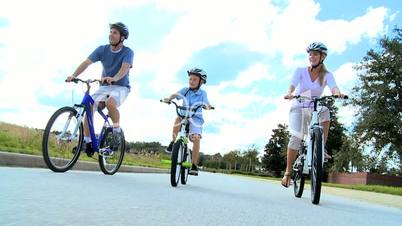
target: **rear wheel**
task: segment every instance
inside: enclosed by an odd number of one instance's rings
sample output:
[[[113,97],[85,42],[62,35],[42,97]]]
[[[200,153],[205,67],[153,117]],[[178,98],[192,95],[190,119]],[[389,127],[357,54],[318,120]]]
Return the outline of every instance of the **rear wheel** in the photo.
[[[184,152],[182,143],[183,142],[179,141],[175,143],[174,143],[172,152],[171,161],[171,174],[170,178],[171,184],[174,188],[175,187],[178,185],[181,174],[181,164],[183,161],[183,152]]]
[[[122,164],[125,152],[125,140],[123,130],[121,130],[119,137],[119,145],[114,144],[113,139],[114,134],[112,126],[105,129],[104,133],[100,142],[99,155],[99,164],[101,169],[104,174],[111,175],[115,174],[118,170]]]
[[[313,148],[311,170],[311,200],[313,204],[318,204],[320,200],[321,189],[322,175],[322,160],[323,162],[322,155],[323,150],[322,139],[322,133],[320,129],[315,129],[313,132]]]
[[[293,175],[292,175],[294,183],[294,195],[299,198],[302,197],[303,191],[304,191],[305,177],[303,173],[303,159],[297,159],[295,165],[293,169]]]
[[[55,112],[51,117],[48,122],[43,135],[42,146],[43,157],[46,164],[53,172],[64,172],[72,168],[78,159],[79,157],[83,139],[83,130],[81,122],[79,122],[76,116],[78,111],[72,107],[63,107]]]

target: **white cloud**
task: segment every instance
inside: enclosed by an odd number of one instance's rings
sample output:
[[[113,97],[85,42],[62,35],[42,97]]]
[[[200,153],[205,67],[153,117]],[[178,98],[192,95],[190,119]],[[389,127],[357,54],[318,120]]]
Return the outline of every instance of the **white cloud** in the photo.
[[[265,80],[269,80],[273,81],[274,77],[273,75],[269,73],[269,70],[268,65],[260,63],[256,63],[244,71],[240,72],[239,74],[234,81],[226,81],[221,83],[220,85],[220,89],[221,89],[232,86],[236,88],[242,88],[247,87],[256,82],[260,82]]]
[[[0,7],[0,15],[7,20],[8,26],[0,28],[0,81],[0,89],[4,95],[0,96],[1,107],[0,120],[42,128],[55,108],[42,105],[37,97],[63,95],[70,92],[71,87],[62,82],[96,46],[107,42],[107,24],[112,21],[120,20],[118,12],[122,7],[126,10],[146,4],[153,4],[157,10],[169,11],[178,16],[176,23],[166,36],[161,37],[152,50],[136,52],[132,92],[121,109],[122,115],[122,124],[129,141],[158,141],[168,143],[175,115],[172,107],[163,105],[156,100],[146,98],[148,93],[164,96],[180,88],[180,84],[186,84],[186,80],[177,74],[190,60],[192,56],[207,48],[225,44],[235,44],[245,47],[248,51],[267,55],[269,59],[280,58],[285,66],[291,68],[301,63],[298,56],[303,53],[307,42],[318,40],[327,43],[331,53],[341,54],[351,45],[358,43],[365,37],[375,37],[384,31],[388,10],[382,7],[368,9],[366,13],[349,21],[345,20],[333,20],[319,21],[317,16],[321,9],[319,5],[311,0],[299,0],[291,1],[283,8],[264,0],[242,1],[189,1],[170,0],[152,1],[142,0],[136,1],[122,0],[110,2],[90,0],[61,2],[57,1],[12,1]],[[272,129],[280,122],[287,122],[289,103],[283,101],[281,96],[262,96],[260,90],[252,90],[246,94],[239,93],[236,88],[248,88],[259,82],[273,82],[277,79],[271,69],[279,66],[254,61],[249,68],[216,86],[206,86],[211,102],[217,106],[217,111],[205,112],[206,123],[217,127],[218,133],[204,133],[202,152],[210,153],[223,152],[252,144],[263,145],[268,139]],[[343,65],[334,73],[341,88],[345,87],[353,81],[352,61]],[[87,78],[100,74],[101,67],[98,63],[87,70],[82,78]],[[153,77],[145,83],[138,84],[136,79],[148,75]],[[138,31],[139,35],[149,35],[146,30]],[[77,88],[77,101],[83,89]],[[267,105],[275,105],[275,109],[267,110]],[[320,32],[311,34],[312,28]],[[391,15],[390,20],[396,17]]]

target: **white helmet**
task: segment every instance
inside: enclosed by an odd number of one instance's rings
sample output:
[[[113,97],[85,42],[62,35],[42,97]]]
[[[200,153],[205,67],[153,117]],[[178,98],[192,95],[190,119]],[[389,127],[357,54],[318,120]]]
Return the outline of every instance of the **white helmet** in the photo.
[[[307,53],[309,53],[311,51],[318,51],[324,54],[325,55],[327,55],[328,49],[325,44],[324,44],[320,42],[314,42],[310,44],[309,44],[307,48],[306,49]]]

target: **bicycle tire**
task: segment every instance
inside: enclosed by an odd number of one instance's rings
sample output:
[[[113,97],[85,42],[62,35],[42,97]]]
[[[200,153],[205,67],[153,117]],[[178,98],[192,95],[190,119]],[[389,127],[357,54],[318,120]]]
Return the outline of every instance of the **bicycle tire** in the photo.
[[[182,141],[177,141],[179,142],[174,143],[172,153],[171,160],[171,164],[170,181],[172,186],[175,187],[178,185],[181,174],[181,165],[182,159],[181,159],[183,155],[182,154],[183,150],[182,145]]]
[[[294,183],[294,193],[295,197],[300,198],[301,198],[304,190],[305,179],[305,175],[303,173],[303,169],[304,163],[303,165],[304,160],[301,161],[301,162],[296,165],[293,169],[293,175],[292,175]]]
[[[321,191],[322,175],[323,171],[322,158],[323,145],[322,144],[322,133],[321,129],[316,128],[318,129],[314,129],[313,134],[313,147],[311,169],[310,176],[311,174],[311,200],[313,204],[319,204],[320,200]]]
[[[43,134],[42,145],[42,150],[43,158],[48,168],[55,172],[65,172],[71,169],[79,158],[81,150],[83,139],[83,129],[82,122],[80,122],[78,133],[78,141],[74,152],[74,149],[68,149],[75,144],[69,144],[70,141],[57,140],[62,138],[57,137],[58,133],[60,133],[60,130],[54,130],[53,125],[57,126],[56,120],[61,116],[66,113],[68,117],[66,122],[61,118],[63,127],[61,130],[66,130],[69,125],[68,120],[70,120],[70,123],[72,118],[76,119],[77,111],[72,107],[67,106],[59,109],[52,115],[47,124]],[[52,147],[60,143],[63,144],[61,148],[65,147],[66,151],[59,148]],[[52,157],[51,155],[55,154],[60,153],[63,157]],[[60,166],[56,165],[56,161],[64,164]],[[63,156],[67,156],[69,158],[64,159]],[[52,138],[54,142],[52,144]]]
[[[125,139],[123,130],[121,129],[120,135],[121,137],[120,143],[119,147],[115,150],[111,156],[106,155],[102,154],[99,153],[98,160],[100,168],[103,173],[107,175],[112,175],[116,173],[119,169],[123,161],[125,153]],[[110,127],[105,129],[104,133],[100,142],[100,149],[106,147],[110,144],[107,143],[108,139],[108,135],[109,136],[113,134],[113,129],[114,128]]]
[[[185,166],[181,166],[181,184],[186,185],[188,180],[189,170],[189,168]],[[191,162],[191,150],[189,150],[189,154],[190,153],[189,155],[186,150],[184,150],[183,159],[184,160],[187,162]]]

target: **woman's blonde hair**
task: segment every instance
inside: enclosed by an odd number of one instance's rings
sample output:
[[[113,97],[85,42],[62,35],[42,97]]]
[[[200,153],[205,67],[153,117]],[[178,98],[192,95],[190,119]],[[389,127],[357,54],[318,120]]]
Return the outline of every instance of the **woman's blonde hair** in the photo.
[[[323,62],[319,68],[318,74],[320,86],[323,86],[324,84],[324,77],[327,72],[328,74],[328,71],[324,63]]]

